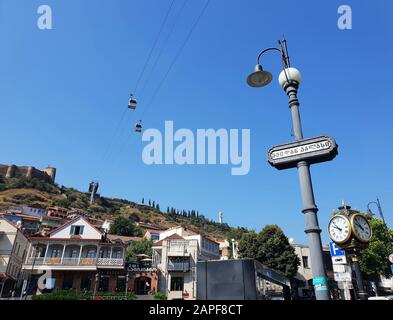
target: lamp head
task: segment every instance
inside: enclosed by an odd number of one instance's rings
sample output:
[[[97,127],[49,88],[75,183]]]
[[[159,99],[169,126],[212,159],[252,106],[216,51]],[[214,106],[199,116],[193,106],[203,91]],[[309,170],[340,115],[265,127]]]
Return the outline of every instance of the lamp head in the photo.
[[[271,82],[273,77],[271,73],[267,71],[264,71],[261,65],[257,64],[254,69],[254,72],[250,74],[247,78],[247,82],[249,86],[254,87],[263,87],[267,85]]]
[[[280,73],[279,78],[278,80],[280,85],[283,87],[289,82],[294,81],[292,82],[297,82],[299,85],[302,79],[302,78],[301,74],[299,70],[295,68],[289,67],[290,68],[286,68]]]

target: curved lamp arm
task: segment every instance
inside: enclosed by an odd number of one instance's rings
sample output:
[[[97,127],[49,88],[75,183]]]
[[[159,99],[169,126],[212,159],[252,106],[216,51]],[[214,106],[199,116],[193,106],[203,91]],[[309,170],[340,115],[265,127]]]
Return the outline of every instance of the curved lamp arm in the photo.
[[[378,203],[374,201],[372,201],[368,203],[367,206],[367,210],[370,212],[372,212],[370,208],[370,205],[373,204],[377,205],[378,209],[379,208]]]
[[[278,48],[272,47],[273,48],[269,48],[265,49],[259,53],[259,54],[257,58],[257,64],[260,64],[260,57],[266,52],[271,51],[275,50],[273,51],[278,51],[282,54],[283,54],[282,50]]]

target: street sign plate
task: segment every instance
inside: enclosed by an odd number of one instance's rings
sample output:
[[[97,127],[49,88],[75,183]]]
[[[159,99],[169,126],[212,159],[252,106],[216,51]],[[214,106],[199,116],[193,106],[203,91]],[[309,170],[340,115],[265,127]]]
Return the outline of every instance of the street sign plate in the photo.
[[[280,170],[296,167],[298,162],[302,161],[306,161],[310,164],[318,163],[332,160],[338,153],[338,147],[334,139],[334,138],[326,136],[320,136],[318,137],[310,138],[272,147],[268,152],[268,162],[274,167]]]
[[[393,275],[393,265],[390,266],[391,270],[391,271]]]
[[[389,260],[393,265],[393,253],[389,255]]]
[[[334,266],[333,264],[333,271],[337,273],[343,273],[347,270],[345,270],[345,266],[343,265],[339,265],[335,264]]]
[[[331,242],[329,244],[330,252],[332,257],[340,256],[344,256],[345,255],[345,251],[338,248],[336,244],[337,243]]]
[[[339,281],[338,283],[337,281],[338,288],[342,290],[349,289],[353,289],[353,285],[352,282],[346,281],[345,282]]]
[[[339,273],[335,272],[334,275],[335,282],[336,281],[352,281],[352,274],[349,272]]]
[[[332,261],[333,265],[347,264],[347,260],[345,254],[344,256],[340,256],[332,257]]]

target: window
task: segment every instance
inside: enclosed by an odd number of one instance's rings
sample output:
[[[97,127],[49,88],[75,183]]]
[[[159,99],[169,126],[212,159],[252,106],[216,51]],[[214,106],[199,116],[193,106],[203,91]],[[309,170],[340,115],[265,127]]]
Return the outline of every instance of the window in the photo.
[[[84,276],[83,278],[82,276],[80,288],[82,291],[87,290],[88,292],[91,288],[92,278],[91,276]]]
[[[117,277],[116,286],[116,291],[125,291],[126,287],[126,276],[119,276]]]
[[[171,277],[171,285],[170,290],[173,291],[183,291],[184,287],[184,278],[182,277]]]
[[[73,235],[81,235],[83,234],[84,226],[80,226],[74,225],[75,226],[71,226],[70,234]]]
[[[74,249],[70,250],[69,254],[69,258],[78,258],[79,256],[79,251],[77,249]]]
[[[95,258],[96,256],[96,250],[94,249],[89,249],[87,252],[87,256],[85,257],[90,258]]]
[[[109,289],[109,276],[104,276],[106,275],[102,276],[101,275],[99,282],[99,287],[98,291],[105,292],[107,292]]]
[[[73,284],[73,276],[71,275],[65,275],[63,279],[62,289],[64,290],[68,290],[72,288]]]
[[[309,268],[308,261],[308,257],[306,256],[302,256],[303,267],[305,268]]]
[[[117,259],[121,259],[122,257],[122,250],[114,250],[112,254],[112,258]]]
[[[57,248],[53,248],[51,254],[51,258],[54,258],[61,257],[61,249]]]
[[[159,234],[153,234],[155,233],[151,234],[151,240],[155,241],[158,240],[159,240]]]

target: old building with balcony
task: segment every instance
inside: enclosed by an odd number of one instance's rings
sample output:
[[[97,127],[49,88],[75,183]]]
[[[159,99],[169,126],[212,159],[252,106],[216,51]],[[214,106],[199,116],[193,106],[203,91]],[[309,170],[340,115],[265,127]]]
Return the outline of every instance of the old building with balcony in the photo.
[[[219,248],[219,244],[213,240],[199,234],[195,231],[184,227],[175,227],[165,231],[160,234],[160,240],[153,244],[153,266],[157,267],[159,274],[159,291],[163,292],[167,295],[168,299],[196,299],[196,263],[199,261],[216,260],[220,259]]]
[[[0,216],[0,297],[9,297],[12,291],[18,292],[21,286],[23,280],[27,279],[27,273],[22,271],[23,262],[26,256],[29,244],[29,241],[25,233],[21,229],[19,224],[19,226]]]
[[[62,290],[73,289],[78,291],[82,290],[115,291],[125,279],[120,279],[115,275],[110,275],[110,270],[120,270],[124,269],[125,263],[125,246],[122,241],[112,241],[105,236],[101,231],[90,223],[85,217],[78,216],[55,229],[46,236],[34,236],[30,237],[31,243],[23,267],[26,270],[32,270],[33,278],[30,289],[32,289],[43,271],[50,270],[54,285],[54,288],[46,288],[49,289],[58,289]]]

